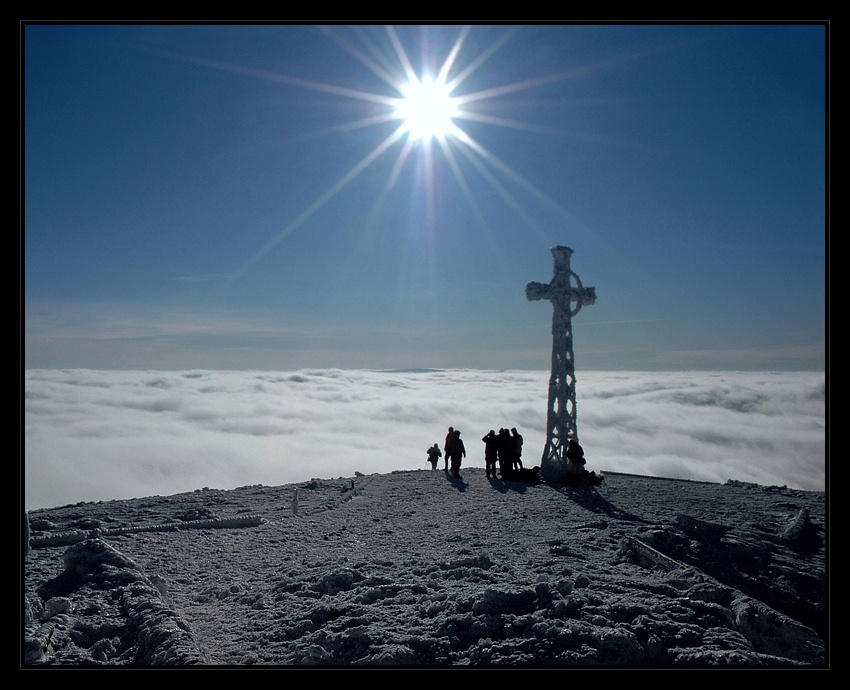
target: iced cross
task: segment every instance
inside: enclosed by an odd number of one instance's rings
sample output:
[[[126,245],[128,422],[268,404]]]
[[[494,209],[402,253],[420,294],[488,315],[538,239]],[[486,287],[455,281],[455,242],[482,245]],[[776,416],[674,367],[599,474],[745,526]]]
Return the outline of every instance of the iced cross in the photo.
[[[527,300],[549,300],[553,306],[552,334],[553,338],[552,358],[547,419],[547,439],[541,465],[541,472],[546,479],[556,481],[581,468],[573,467],[565,455],[570,438],[578,441],[576,413],[575,376],[571,318],[576,315],[582,306],[594,304],[596,297],[595,287],[582,287],[580,279],[570,268],[570,260],[573,250],[562,245],[550,249],[554,259],[554,274],[550,284],[531,282],[526,285]]]

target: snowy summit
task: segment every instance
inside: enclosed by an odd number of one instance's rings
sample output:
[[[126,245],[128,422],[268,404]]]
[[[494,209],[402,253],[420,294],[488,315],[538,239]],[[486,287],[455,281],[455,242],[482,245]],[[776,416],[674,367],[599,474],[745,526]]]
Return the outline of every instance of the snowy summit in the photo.
[[[229,490],[204,489],[177,495],[78,504],[30,511],[25,522],[25,607],[23,663],[28,666],[111,665],[302,665],[691,667],[696,666],[826,666],[828,659],[828,623],[825,578],[825,509],[823,493],[731,481],[722,484],[607,473],[601,486],[570,487],[487,478],[482,468],[464,468],[458,480],[440,467],[313,481],[274,487],[258,485]]]

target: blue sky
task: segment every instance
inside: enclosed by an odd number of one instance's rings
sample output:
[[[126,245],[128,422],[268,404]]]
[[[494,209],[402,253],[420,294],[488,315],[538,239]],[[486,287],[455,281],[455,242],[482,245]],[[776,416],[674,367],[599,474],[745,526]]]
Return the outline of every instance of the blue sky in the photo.
[[[24,259],[25,363],[26,368],[213,369],[292,369],[304,367],[548,369],[551,307],[525,299],[526,282],[550,280],[554,244],[573,248],[572,268],[599,298],[573,321],[577,369],[638,370],[718,369],[823,370],[825,363],[825,27],[816,25],[430,26],[329,26],[25,25],[24,30]],[[462,112],[453,122],[462,132],[441,142],[410,142],[387,99],[400,96],[406,58],[418,78],[435,76],[456,47],[448,77]]]

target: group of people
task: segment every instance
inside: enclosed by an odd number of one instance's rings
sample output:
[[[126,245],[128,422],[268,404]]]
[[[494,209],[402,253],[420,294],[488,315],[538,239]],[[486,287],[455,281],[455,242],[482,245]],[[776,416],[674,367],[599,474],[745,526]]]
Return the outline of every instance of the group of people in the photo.
[[[501,427],[498,434],[493,429],[481,439],[485,445],[485,464],[487,477],[497,478],[497,473],[504,478],[521,471],[523,467],[521,459],[522,454],[523,438],[515,427],[510,430]],[[443,449],[445,460],[445,472],[451,472],[454,477],[460,478],[459,472],[462,461],[466,456],[466,450],[459,430],[449,426]],[[433,471],[437,468],[439,458],[443,456],[437,442],[426,451]]]
[[[450,469],[454,477],[460,478],[459,470],[461,465],[462,459],[466,457],[466,450],[463,441],[460,437],[461,431],[449,426],[447,435],[445,439],[443,450],[445,454],[445,470],[447,473]],[[431,464],[432,470],[436,469],[439,458],[443,456],[436,442],[433,446],[428,449],[428,460]]]
[[[484,444],[485,464],[485,471],[488,478],[528,482],[540,481],[540,467],[529,469],[523,468],[522,457],[523,438],[516,428],[501,428],[498,433],[491,429],[481,440]],[[445,457],[445,472],[450,471],[455,478],[460,478],[460,469],[462,461],[466,456],[466,449],[459,430],[449,427],[442,452],[437,442],[427,449],[428,461],[431,465],[432,470],[436,470],[441,457]],[[570,468],[564,481],[571,484],[587,483],[597,485],[602,482],[602,476],[585,469],[586,462],[583,449],[576,439],[569,439],[566,455]]]
[[[498,474],[504,478],[523,469],[521,458],[522,454],[523,438],[518,432],[516,428],[509,429],[501,428],[498,433],[491,429],[482,439],[485,445],[485,469],[487,477],[496,477],[498,464]]]

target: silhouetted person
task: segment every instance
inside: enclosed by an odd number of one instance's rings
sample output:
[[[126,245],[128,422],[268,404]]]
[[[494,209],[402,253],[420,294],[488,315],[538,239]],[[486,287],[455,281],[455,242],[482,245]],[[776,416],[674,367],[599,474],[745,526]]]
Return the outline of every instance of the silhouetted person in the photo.
[[[485,444],[485,469],[487,477],[496,477],[496,466],[498,455],[498,438],[494,430],[490,430],[488,434],[481,439]]]
[[[511,429],[513,445],[513,470],[521,470],[523,467],[521,460],[523,441],[523,437],[518,432],[516,428]]]
[[[450,450],[451,454],[451,469],[453,476],[460,479],[459,470],[462,462],[462,458],[466,456],[466,452],[463,442],[460,438],[460,430],[454,430],[454,438],[451,444]]]
[[[428,460],[431,464],[432,470],[436,470],[438,460],[442,455],[437,443],[436,443],[427,450]]]
[[[513,446],[513,440],[508,430],[504,428],[499,429],[497,449],[498,449],[498,458],[499,472],[504,480],[513,471],[513,457],[514,453]]]
[[[445,465],[444,471],[448,471],[449,467],[450,449],[455,437],[454,430],[450,425],[445,441],[444,445]]]
[[[571,464],[571,471],[575,473],[581,473],[586,463],[583,449],[575,439],[571,439],[568,444],[566,455]]]

